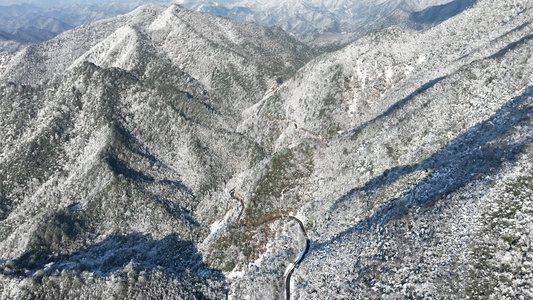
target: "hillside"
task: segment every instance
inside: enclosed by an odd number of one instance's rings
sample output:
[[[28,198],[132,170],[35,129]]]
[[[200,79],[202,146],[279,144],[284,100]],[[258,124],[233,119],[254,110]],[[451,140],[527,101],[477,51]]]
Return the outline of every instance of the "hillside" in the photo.
[[[26,0],[21,3],[21,1],[0,1],[0,52],[14,52],[32,44],[43,42],[51,39],[61,33],[71,29],[93,21],[109,18],[132,11],[143,4],[152,3],[165,3],[170,1],[161,0],[139,1],[128,0],[102,1],[97,2],[93,1],[86,2],[82,1],[59,1],[55,0],[48,2],[41,0]]]
[[[50,41],[29,47],[11,56],[4,57],[2,68],[1,124],[4,129],[0,136],[2,155],[0,159],[1,205],[0,238],[2,297],[21,298],[57,295],[78,299],[98,294],[102,297],[118,297],[123,294],[152,296],[172,291],[184,298],[197,297],[221,298],[225,289],[224,274],[202,262],[202,255],[196,247],[208,234],[208,225],[199,213],[199,205],[215,191],[222,191],[230,178],[263,158],[266,153],[253,141],[233,130],[240,118],[240,108],[252,105],[281,77],[290,77],[313,53],[278,29],[268,29],[253,25],[239,25],[232,21],[189,11],[177,6],[145,6],[127,15],[86,25],[65,33]],[[145,282],[144,288],[123,287],[122,277],[132,272],[137,280]],[[63,290],[64,284],[75,284],[76,277],[86,283],[78,289]]]
[[[178,0],[177,2],[190,9],[228,17],[240,22],[252,22],[266,26],[279,26],[305,43],[319,48],[330,49],[345,45],[371,32],[395,25],[407,28],[424,29],[439,23],[469,7],[476,0],[385,0],[381,1],[365,0],[292,0],[259,1],[254,0]]]
[[[281,30],[237,22],[185,9],[180,6],[143,6],[132,13],[74,28],[46,42],[0,58],[0,126],[0,254],[0,299],[55,298],[74,299],[175,298],[182,299],[361,299],[532,299],[533,153],[533,95],[532,26],[533,6],[527,1],[479,0],[469,8],[421,32],[395,26],[369,34],[339,50],[319,55]]]

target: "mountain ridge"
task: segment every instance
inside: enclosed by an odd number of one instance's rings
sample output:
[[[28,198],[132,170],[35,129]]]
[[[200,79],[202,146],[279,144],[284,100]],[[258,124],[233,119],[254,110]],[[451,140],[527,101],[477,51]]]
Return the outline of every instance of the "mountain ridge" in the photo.
[[[470,0],[447,0],[425,1],[402,0],[374,1],[352,1],[348,0],[338,1],[271,1],[267,2],[253,1],[206,1],[178,1],[178,3],[192,10],[204,11],[212,14],[229,17],[243,23],[248,22],[254,22],[266,26],[279,26],[291,33],[304,42],[315,47],[327,49],[342,47],[369,33],[395,25],[410,28],[424,29],[440,22],[462,11],[475,2]]]
[[[478,0],[472,6],[423,32],[395,26],[369,34],[336,51],[320,55],[279,29],[262,27],[191,11],[179,6],[144,6],[129,14],[83,26],[1,59],[0,136],[0,299],[18,299],[46,297],[83,298],[157,298],[169,294],[192,299],[278,299],[289,293],[295,299],[353,298],[357,299],[532,297],[531,274],[531,172],[533,113],[531,16],[533,9],[527,1]],[[283,277],[288,266],[293,276]]]

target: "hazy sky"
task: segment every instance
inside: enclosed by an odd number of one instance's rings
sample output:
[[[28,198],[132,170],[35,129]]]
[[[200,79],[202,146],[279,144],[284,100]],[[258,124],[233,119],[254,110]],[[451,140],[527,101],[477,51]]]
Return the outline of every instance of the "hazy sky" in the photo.
[[[27,3],[35,5],[44,7],[48,7],[55,6],[55,7],[68,6],[74,4],[95,4],[109,2],[140,2],[144,3],[149,2],[159,2],[157,3],[166,2],[170,3],[174,1],[170,0],[140,0],[142,1],[136,0],[0,0],[0,6],[2,5],[6,6],[9,5]]]

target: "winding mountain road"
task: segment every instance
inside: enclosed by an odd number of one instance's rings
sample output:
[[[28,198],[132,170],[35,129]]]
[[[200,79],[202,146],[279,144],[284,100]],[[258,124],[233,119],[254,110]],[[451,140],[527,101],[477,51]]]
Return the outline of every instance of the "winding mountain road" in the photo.
[[[291,299],[290,298],[290,280],[293,272],[296,266],[300,264],[301,260],[302,261],[309,250],[310,246],[310,241],[308,237],[304,226],[300,219],[297,218],[292,216],[288,217],[294,220],[299,224],[300,228],[304,234],[306,239],[306,244],[304,248],[300,253],[298,257],[295,261],[295,262],[290,265],[284,275],[285,279],[286,299],[287,300]]]
[[[232,224],[233,227],[238,227],[245,226],[249,228],[253,228],[279,219],[284,219],[286,218],[297,222],[306,239],[306,243],[304,248],[302,249],[297,258],[294,262],[290,264],[284,274],[284,278],[286,295],[286,300],[289,300],[291,295],[290,286],[290,280],[295,268],[302,262],[309,250],[310,246],[310,240],[305,229],[303,222],[298,218],[294,216],[289,215],[285,213],[279,213],[272,216],[266,219],[259,221],[255,223],[237,226],[234,225],[240,220],[245,208],[245,202],[244,198],[233,189],[230,192],[231,197],[239,201],[241,205],[241,209],[238,216]]]

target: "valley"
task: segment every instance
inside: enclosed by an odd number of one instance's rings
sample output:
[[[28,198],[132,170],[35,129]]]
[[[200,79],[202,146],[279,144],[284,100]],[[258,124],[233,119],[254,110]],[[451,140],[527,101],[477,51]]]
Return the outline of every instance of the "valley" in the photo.
[[[415,10],[420,22],[434,16],[437,7],[453,13],[436,23],[415,28],[396,23],[373,29],[327,50],[279,28],[240,22],[175,5],[146,4],[129,13],[75,27],[47,41],[0,54],[0,232],[0,299],[477,299],[527,299],[533,297],[532,181],[533,93],[532,29],[533,5],[527,1],[477,0],[473,1],[382,1],[388,8],[409,4],[412,9],[401,20],[409,20]],[[243,1],[223,4],[233,8],[243,6]],[[330,7],[347,1],[324,1]]]

